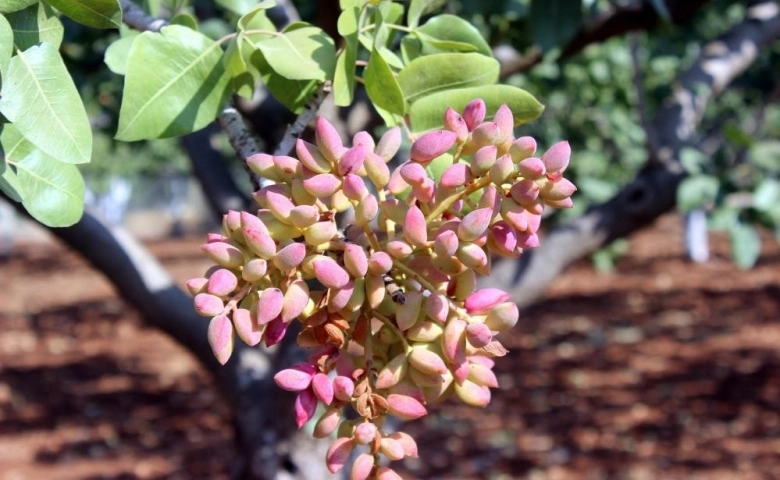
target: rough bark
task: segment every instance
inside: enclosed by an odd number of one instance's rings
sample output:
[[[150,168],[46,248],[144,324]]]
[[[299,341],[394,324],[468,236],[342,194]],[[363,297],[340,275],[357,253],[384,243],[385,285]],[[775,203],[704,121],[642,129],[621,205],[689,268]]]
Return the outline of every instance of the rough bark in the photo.
[[[511,286],[513,300],[523,308],[538,300],[552,281],[572,263],[614,240],[625,236],[648,225],[675,206],[677,187],[685,175],[678,158],[681,148],[693,143],[696,129],[707,104],[754,61],[762,47],[780,36],[780,8],[775,2],[758,2],[748,9],[745,19],[719,38],[704,45],[701,55],[693,65],[679,75],[672,88],[672,96],[656,115],[653,124],[658,145],[657,161],[650,162],[641,170],[633,181],[606,203],[593,207],[584,215],[551,231],[543,238],[541,247],[528,252],[517,262],[503,262],[496,264],[490,277],[482,283],[486,286]]]

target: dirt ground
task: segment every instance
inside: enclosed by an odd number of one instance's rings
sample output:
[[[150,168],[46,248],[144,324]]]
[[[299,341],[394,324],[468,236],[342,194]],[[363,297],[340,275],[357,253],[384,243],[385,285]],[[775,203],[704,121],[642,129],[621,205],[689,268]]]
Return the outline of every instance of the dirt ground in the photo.
[[[501,385],[487,409],[473,409],[449,401],[423,420],[404,425],[419,441],[422,457],[401,466],[405,478],[446,479],[761,479],[780,478],[780,250],[770,238],[764,238],[764,255],[755,270],[739,271],[730,261],[726,239],[715,236],[713,260],[700,266],[689,263],[682,254],[680,220],[671,216],[630,240],[630,252],[611,274],[598,274],[584,261],[556,281],[546,301],[526,311],[516,329],[502,339],[512,352],[496,365]],[[56,244],[20,246],[13,257],[0,265],[0,479],[150,479],[229,478],[232,445],[228,411],[197,362],[162,334],[144,325],[138,315],[118,299],[107,282],[74,254]],[[208,265],[197,250],[201,237],[149,244],[179,281],[201,273]]]

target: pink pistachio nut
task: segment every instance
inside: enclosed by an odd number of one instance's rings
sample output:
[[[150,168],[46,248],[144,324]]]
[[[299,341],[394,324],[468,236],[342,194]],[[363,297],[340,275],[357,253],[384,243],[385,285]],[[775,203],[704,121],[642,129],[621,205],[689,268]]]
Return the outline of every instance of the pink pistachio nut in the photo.
[[[353,281],[349,281],[342,289],[330,289],[329,292],[330,292],[328,300],[328,311],[332,313],[341,311],[342,309],[346,308],[355,290],[355,286]]]
[[[333,441],[326,454],[326,465],[329,471],[334,474],[341,470],[345,465],[349,458],[355,446],[354,441],[350,438],[341,437]]]
[[[276,255],[276,244],[270,235],[267,230],[263,230],[244,227],[241,230],[245,242],[248,248],[256,255],[264,260],[268,260],[272,258]]]
[[[311,384],[312,389],[317,398],[325,405],[329,405],[332,403],[334,396],[333,384],[330,378],[325,373],[318,373],[313,376]]]
[[[427,317],[436,322],[443,324],[447,319],[449,312],[449,303],[443,294],[432,292],[425,299],[424,309]]]
[[[403,432],[393,432],[386,437],[393,439],[400,444],[403,450],[406,457],[417,458],[418,456],[418,449],[416,441],[409,435]]]
[[[376,309],[382,302],[385,298],[386,294],[386,288],[382,274],[375,274],[369,273],[365,279],[365,298],[368,304],[372,309]]]
[[[377,469],[376,478],[378,480],[403,480],[403,478],[396,472],[390,468],[385,466],[381,466]]]
[[[480,148],[473,154],[470,164],[471,173],[476,177],[480,177],[487,173],[496,161],[497,157],[497,147],[491,144]]]
[[[301,362],[279,372],[274,376],[274,380],[279,387],[285,390],[295,392],[299,392],[309,388],[313,379],[317,372],[317,367],[309,363]]]
[[[514,122],[513,114],[510,109],[506,104],[502,104],[497,110],[493,118],[499,129],[501,136],[504,140],[511,138],[513,136]]]
[[[528,249],[537,248],[540,244],[540,242],[537,233],[521,232],[518,235],[518,249]]]
[[[456,133],[445,130],[438,130],[424,134],[420,137],[412,144],[410,152],[411,160],[425,165],[446,152],[454,145],[457,138]]]
[[[411,162],[407,162],[400,167],[400,175],[409,185],[416,186],[422,185],[426,179],[429,179],[428,175],[424,167],[418,163]]]
[[[486,107],[485,102],[481,99],[475,99],[468,104],[464,109],[462,117],[466,124],[469,131],[473,131],[476,127],[482,123],[486,115]]]
[[[328,173],[331,171],[332,167],[331,163],[325,158],[316,146],[301,139],[296,140],[296,153],[301,163],[308,169],[316,174]]]
[[[284,223],[290,223],[290,212],[296,206],[290,199],[291,194],[288,192],[282,193],[275,191],[269,189],[266,193],[266,198],[267,206],[276,219]],[[278,185],[273,185],[270,187],[275,187]]]
[[[403,448],[400,443],[393,439],[388,437],[386,437],[381,439],[380,446],[380,452],[391,461],[396,461],[400,460],[404,458],[404,452]]]
[[[299,205],[292,208],[289,213],[289,220],[292,225],[300,229],[305,229],[316,223],[320,216],[319,210],[314,205]]]
[[[410,187],[410,186],[402,177],[400,168],[396,168],[390,175],[389,180],[387,184],[387,190],[392,194],[397,196],[405,193]]]
[[[379,208],[378,201],[374,195],[365,195],[358,203],[355,208],[355,220],[358,225],[366,226],[378,216]]]
[[[352,466],[349,480],[365,480],[369,479],[373,470],[375,463],[374,456],[369,453],[361,453],[355,460]]]
[[[531,156],[535,153],[537,145],[535,139],[529,136],[524,136],[516,139],[509,148],[509,153],[514,163],[518,163],[523,160]]]
[[[223,267],[230,269],[236,269],[242,266],[244,262],[244,255],[240,249],[231,244],[223,242],[216,242],[201,245],[201,250],[205,252],[210,259],[215,263]]]
[[[480,208],[471,212],[464,217],[458,227],[457,232],[458,238],[463,241],[473,242],[485,233],[493,217],[493,212],[492,208]]]
[[[306,191],[315,197],[322,198],[332,196],[341,186],[341,180],[335,175],[326,173],[324,174],[317,174],[303,181],[303,186]]]
[[[257,303],[256,311],[258,324],[262,326],[269,323],[281,314],[284,302],[284,295],[280,289],[276,288],[267,288],[260,293]]]
[[[555,182],[548,181],[542,188],[539,195],[546,201],[561,201],[570,198],[577,189],[575,185],[572,182],[565,178],[561,178]]]
[[[227,242],[231,239],[219,233],[208,233],[207,236],[207,243],[226,242]]]
[[[333,380],[333,384],[334,396],[337,400],[344,402],[350,401],[354,392],[354,381],[350,378],[346,376],[340,375]]]
[[[369,422],[365,422],[358,425],[355,429],[353,437],[356,444],[362,445],[366,445],[372,442],[375,438],[377,434],[378,430],[375,424]]]
[[[246,163],[250,170],[261,177],[275,181],[279,181],[274,172],[273,156],[265,153],[258,153],[246,158]]]
[[[477,363],[471,363],[469,366],[469,372],[468,379],[480,386],[492,388],[498,388],[498,381],[494,372],[487,366]]]
[[[248,309],[238,308],[232,314],[233,324],[240,339],[250,346],[257,346],[262,340],[263,328],[259,327],[256,322],[252,317],[251,313]]]
[[[244,227],[262,231],[268,233],[267,227],[265,225],[257,216],[248,212],[241,211],[239,216],[240,220],[240,225],[236,228]]]
[[[410,256],[413,250],[411,246],[407,242],[400,240],[392,240],[386,244],[385,249],[389,255],[397,259],[404,259]]]
[[[490,208],[494,216],[499,213],[502,202],[503,194],[503,188],[500,193],[496,186],[491,184],[486,187],[480,197],[477,207],[480,208]]]
[[[490,237],[489,244],[494,252],[503,256],[512,256],[517,246],[517,235],[515,230],[504,221],[498,221],[490,227]]]
[[[536,182],[530,179],[523,179],[513,184],[510,190],[510,193],[513,199],[520,205],[527,205],[532,204],[537,201],[540,193],[540,187]]]
[[[237,277],[232,271],[225,269],[218,269],[209,276],[207,287],[207,292],[220,297],[226,297],[237,287],[238,281]]]
[[[264,340],[266,347],[270,347],[280,342],[285,336],[289,323],[284,322],[280,316],[277,317],[266,325],[264,336]]]
[[[426,178],[421,185],[413,185],[412,187],[413,193],[419,202],[424,203],[430,203],[433,199],[435,195],[436,191],[435,187],[435,183],[431,178]]]
[[[400,353],[391,359],[379,372],[375,385],[379,389],[385,389],[390,388],[398,384],[403,379],[407,372],[409,366],[407,355],[404,353]]]
[[[422,307],[423,295],[418,291],[408,291],[405,295],[405,301],[397,306],[396,313],[396,322],[400,331],[405,331],[412,327],[418,320]]]
[[[364,248],[354,243],[346,243],[344,250],[344,266],[350,275],[355,278],[360,278],[366,276],[368,269],[368,257]]]
[[[560,141],[549,148],[542,156],[541,160],[544,164],[547,170],[547,174],[549,179],[554,182],[561,178],[561,176],[569,164],[571,153],[571,149],[568,141]]]
[[[411,420],[419,418],[427,414],[427,410],[419,400],[408,395],[394,393],[387,395],[387,400],[390,413],[404,420]]]
[[[285,155],[278,155],[273,157],[274,167],[282,182],[289,183],[295,176],[300,177],[302,173],[302,164],[298,159]]]
[[[504,154],[496,159],[496,161],[490,168],[488,175],[492,183],[498,186],[503,185],[510,177],[514,172],[515,166],[509,154]]]
[[[313,246],[321,245],[335,238],[338,234],[337,226],[333,220],[329,220],[327,221],[317,222],[305,230],[304,237],[306,244]]]
[[[485,320],[485,325],[492,330],[498,332],[506,331],[515,326],[519,318],[519,310],[517,306],[514,302],[506,302],[498,305],[489,312]]]
[[[280,311],[282,321],[286,323],[290,322],[302,314],[308,303],[310,298],[310,292],[308,286],[304,280],[298,279],[289,284],[284,294],[282,310]]]
[[[359,146],[354,146],[346,150],[338,162],[337,169],[339,175],[344,176],[358,172],[362,168],[366,155],[366,151],[363,146],[357,145]]]
[[[498,126],[495,122],[484,122],[473,130],[471,137],[471,143],[473,146],[478,148],[490,145],[500,145],[506,139],[503,139]]]
[[[376,146],[373,138],[371,134],[366,131],[360,131],[354,134],[352,144],[355,146],[361,145],[367,152],[373,152]]]
[[[447,360],[453,364],[462,364],[465,360],[465,331],[467,326],[466,322],[458,318],[453,318],[445,326],[441,341],[442,351]]]
[[[413,348],[409,356],[409,362],[412,367],[425,374],[432,375],[440,375],[446,372],[447,368],[442,357],[435,353],[435,352],[419,347],[417,348]]]
[[[472,270],[467,269],[450,280],[447,291],[448,295],[453,296],[456,301],[464,301],[476,288],[477,278],[476,273]]]
[[[273,258],[274,265],[281,271],[285,272],[293,269],[299,266],[305,257],[306,253],[306,247],[304,243],[293,242],[280,249]]]
[[[552,208],[561,209],[567,209],[573,207],[573,202],[570,198],[566,198],[561,200],[544,200],[544,204]]]
[[[536,157],[529,157],[518,163],[518,173],[525,178],[531,180],[536,180],[542,178],[546,172],[546,168],[542,160]]]
[[[315,425],[314,430],[312,434],[314,438],[322,439],[328,437],[336,431],[341,420],[341,410],[338,408],[329,408],[322,414]]]
[[[401,145],[402,140],[401,129],[398,127],[393,127],[385,132],[380,139],[374,151],[382,159],[387,162],[395,156]]]
[[[328,120],[323,117],[318,117],[316,121],[315,134],[316,143],[319,149],[322,153],[324,157],[335,164],[340,159],[343,154],[345,149],[342,141],[336,129]]]
[[[489,259],[484,249],[476,244],[470,243],[462,243],[456,253],[457,259],[461,262],[468,268],[481,269],[489,264]]]
[[[242,225],[240,225],[241,217],[241,213],[233,210],[229,210],[223,217],[223,228],[228,236],[234,231]]]
[[[491,395],[489,388],[485,386],[481,386],[467,379],[461,383],[455,382],[454,387],[455,393],[462,401],[468,405],[478,407],[484,407],[490,403]]]
[[[392,221],[398,224],[403,224],[409,207],[405,202],[392,198],[394,199],[388,199],[381,202],[380,207],[385,216]]]
[[[206,286],[209,280],[204,277],[197,277],[189,280],[185,283],[185,285],[190,295],[194,296],[205,291]]]
[[[307,389],[300,392],[295,399],[294,408],[296,423],[298,428],[302,428],[315,414],[317,406],[317,399],[314,393],[311,389]]]
[[[441,325],[427,320],[419,322],[409,329],[406,333],[408,339],[417,342],[429,343],[438,339],[443,334],[443,329]]]
[[[472,182],[473,179],[469,165],[465,163],[459,162],[448,167],[443,173],[439,182],[441,187],[450,189],[460,187]]]
[[[328,257],[325,257],[313,262],[313,269],[316,277],[325,287],[337,289],[343,288],[350,282],[350,277],[347,271],[343,268],[334,260]]]
[[[362,177],[351,173],[346,175],[343,181],[343,192],[346,197],[353,201],[359,201],[369,194],[368,190]]]
[[[372,253],[368,260],[368,269],[371,273],[380,275],[389,272],[392,267],[393,261],[389,254],[385,252],[380,251]]]
[[[410,207],[407,212],[403,226],[403,233],[404,237],[410,244],[423,247],[427,245],[428,241],[427,232],[427,226],[424,215],[420,209],[420,208],[415,205]]]
[[[206,317],[210,317],[221,314],[224,309],[224,304],[221,298],[211,294],[205,293],[199,293],[194,298],[194,306],[197,313],[202,316]]]
[[[475,291],[465,299],[464,305],[468,313],[476,314],[487,313],[498,305],[509,300],[511,297],[509,293],[497,288],[484,288]]]
[[[389,168],[381,156],[377,154],[369,152],[364,161],[364,167],[369,178],[378,190],[379,189],[384,188],[388,183],[391,176]]]
[[[227,363],[233,351],[234,343],[233,326],[229,318],[225,315],[218,315],[211,319],[208,329],[208,341],[218,362],[223,365]]]
[[[445,129],[453,132],[456,134],[457,142],[460,143],[464,142],[468,137],[469,129],[464,120],[455,110],[450,107],[448,107],[445,113],[443,123]]]
[[[450,230],[446,230],[436,235],[434,242],[434,251],[441,256],[454,256],[458,248],[459,244],[458,236],[455,231]]]
[[[472,323],[467,326],[466,331],[466,338],[471,345],[477,348],[481,348],[489,344],[493,338],[493,334],[490,328],[484,324],[478,323]]]

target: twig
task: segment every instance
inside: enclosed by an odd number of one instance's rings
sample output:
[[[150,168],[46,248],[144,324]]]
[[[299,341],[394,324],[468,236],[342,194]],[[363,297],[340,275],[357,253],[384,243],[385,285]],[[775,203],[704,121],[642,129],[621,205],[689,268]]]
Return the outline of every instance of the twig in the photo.
[[[274,151],[274,155],[287,155],[293,148],[298,137],[299,138],[308,124],[316,115],[321,105],[327,96],[331,91],[331,82],[325,82],[320,85],[317,91],[305,106],[303,110],[298,116],[295,121],[288,126],[282,139]]]

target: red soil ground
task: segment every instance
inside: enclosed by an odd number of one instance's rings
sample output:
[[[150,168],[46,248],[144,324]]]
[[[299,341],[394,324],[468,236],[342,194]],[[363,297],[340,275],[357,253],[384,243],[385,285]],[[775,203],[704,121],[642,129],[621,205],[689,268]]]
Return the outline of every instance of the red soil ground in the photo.
[[[496,365],[501,385],[488,409],[473,409],[449,401],[424,420],[403,426],[417,437],[422,457],[400,467],[406,478],[531,479],[780,479],[780,250],[771,238],[765,238],[763,258],[752,271],[740,271],[731,263],[725,238],[715,237],[713,260],[703,265],[690,264],[682,254],[680,222],[677,217],[668,217],[630,240],[630,251],[612,274],[597,274],[586,261],[577,265],[555,282],[546,301],[526,311],[516,329],[502,339],[511,352]],[[149,327],[115,295],[108,283],[74,254],[55,244],[23,246],[0,266],[0,446],[0,479],[98,479],[229,478],[232,452],[229,411],[196,361],[162,334]],[[208,265],[197,249],[200,237],[149,244],[180,282],[203,271]]]

